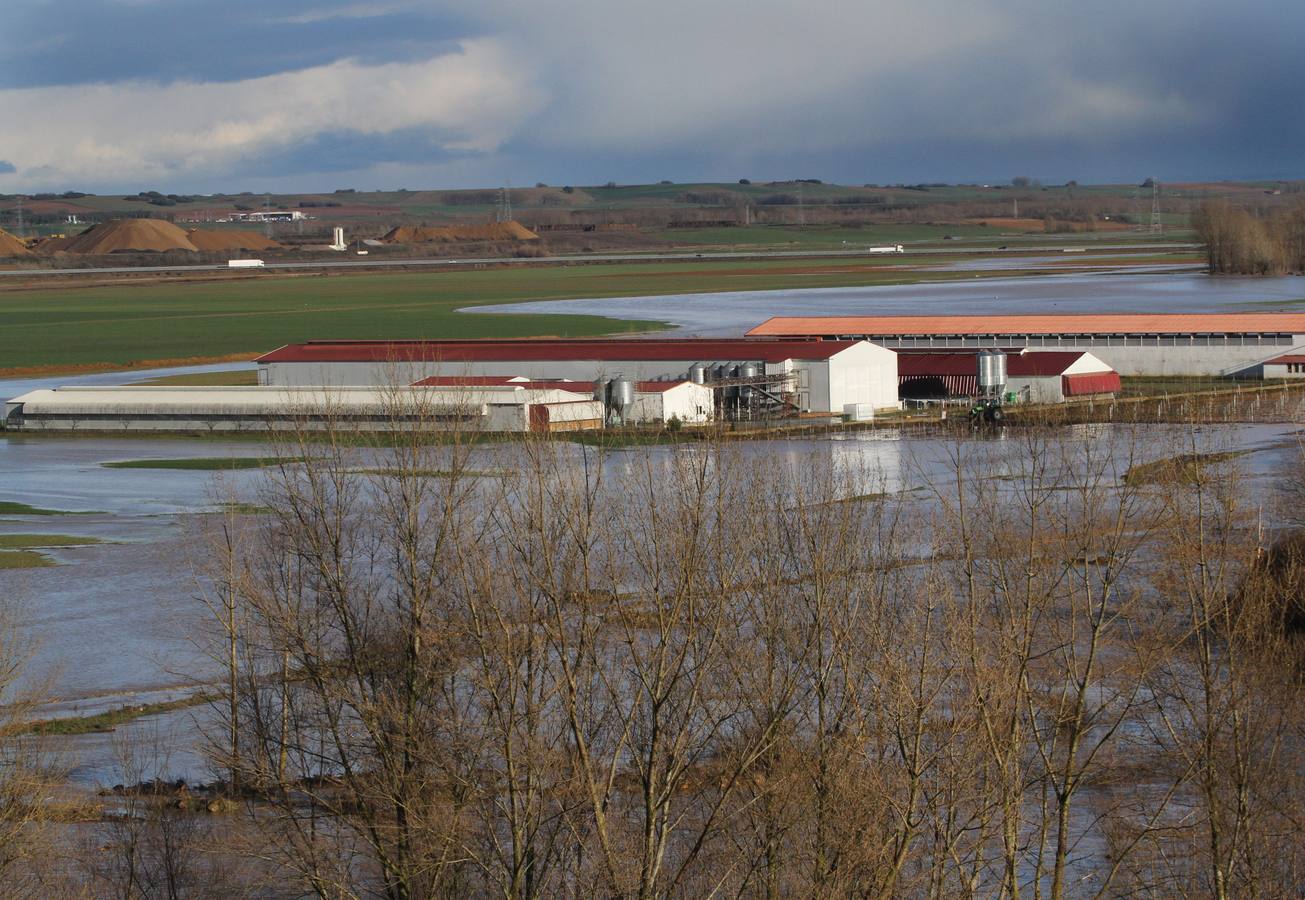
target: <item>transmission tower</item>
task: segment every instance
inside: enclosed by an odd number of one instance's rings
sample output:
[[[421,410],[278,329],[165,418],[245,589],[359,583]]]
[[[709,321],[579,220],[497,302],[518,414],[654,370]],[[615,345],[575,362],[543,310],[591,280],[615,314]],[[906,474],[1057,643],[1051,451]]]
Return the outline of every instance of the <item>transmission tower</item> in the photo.
[[[798,204],[798,223],[799,227],[804,227],[806,223],[805,218],[805,206],[803,185],[799,183],[797,188]]]
[[[1156,234],[1161,233],[1163,228],[1161,219],[1160,204],[1160,183],[1152,178],[1152,197],[1150,227],[1150,232]]]
[[[22,196],[17,196],[17,221],[16,225],[17,231],[17,237],[21,238],[25,238],[25,231],[23,211],[22,200]]]
[[[504,222],[511,221],[513,217],[510,194],[510,179],[506,181],[504,188],[500,188],[499,202],[496,217],[497,222]]]

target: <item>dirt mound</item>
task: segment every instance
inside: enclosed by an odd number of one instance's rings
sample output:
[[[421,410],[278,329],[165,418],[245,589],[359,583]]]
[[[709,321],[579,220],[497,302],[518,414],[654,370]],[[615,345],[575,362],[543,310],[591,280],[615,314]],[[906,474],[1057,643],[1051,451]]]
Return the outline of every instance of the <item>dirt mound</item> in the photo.
[[[0,258],[26,256],[31,255],[31,252],[24,243],[4,230],[0,230]]]
[[[217,230],[191,229],[186,235],[190,242],[201,251],[256,251],[280,248],[282,244],[254,231],[242,230]]]
[[[77,254],[94,255],[129,252],[166,252],[179,250],[195,252],[199,249],[188,239],[186,232],[172,223],[155,219],[122,219],[114,220],[93,226],[75,237],[59,240],[58,245],[53,241],[44,242],[38,249],[44,252],[64,252]]]
[[[540,240],[539,235],[515,221],[508,221],[476,225],[444,226],[439,227],[401,226],[393,229],[380,239],[387,243],[443,243],[473,241],[531,241]]]

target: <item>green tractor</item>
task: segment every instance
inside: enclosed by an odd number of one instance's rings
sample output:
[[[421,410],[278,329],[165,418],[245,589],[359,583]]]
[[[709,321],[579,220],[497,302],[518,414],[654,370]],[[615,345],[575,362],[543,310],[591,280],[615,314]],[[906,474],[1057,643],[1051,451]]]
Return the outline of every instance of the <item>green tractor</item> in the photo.
[[[969,412],[970,421],[975,425],[986,424],[998,425],[1004,421],[1004,414],[1000,399],[980,399],[971,408]]]

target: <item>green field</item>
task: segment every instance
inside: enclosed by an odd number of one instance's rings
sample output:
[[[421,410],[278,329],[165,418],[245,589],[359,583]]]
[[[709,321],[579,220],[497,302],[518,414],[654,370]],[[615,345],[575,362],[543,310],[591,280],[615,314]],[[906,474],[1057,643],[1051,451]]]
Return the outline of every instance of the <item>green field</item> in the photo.
[[[8,551],[0,550],[0,570],[15,569],[42,568],[51,567],[56,564],[47,557],[38,552],[27,550]]]
[[[100,539],[91,537],[57,534],[0,534],[0,550],[21,550],[58,547],[80,546],[101,543]]]
[[[461,306],[535,300],[896,283],[919,279],[894,268],[910,258],[906,257],[825,260],[697,261],[665,263],[563,266],[337,276],[259,277],[230,281],[151,284],[0,292],[0,370],[39,366],[64,367],[259,354],[284,344],[314,339],[417,339],[592,335],[652,330],[665,327],[663,323],[625,321],[594,316],[465,314],[455,312]],[[931,278],[973,277],[966,273]],[[649,301],[649,312],[656,315],[656,301]]]
[[[255,370],[242,370],[236,371],[222,371],[191,373],[143,379],[135,384],[146,386],[256,386],[258,374]]]

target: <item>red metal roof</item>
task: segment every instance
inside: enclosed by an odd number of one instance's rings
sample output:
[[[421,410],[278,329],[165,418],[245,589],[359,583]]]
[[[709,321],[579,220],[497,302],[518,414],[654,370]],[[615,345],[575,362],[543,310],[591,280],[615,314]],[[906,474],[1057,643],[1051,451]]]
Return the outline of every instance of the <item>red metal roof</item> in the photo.
[[[925,377],[951,375],[977,375],[977,352],[903,352],[898,354],[898,376]],[[1009,377],[1050,377],[1062,375],[1066,370],[1087,354],[1077,351],[1037,351],[1025,353],[1012,353],[1007,355],[1007,372]]]
[[[1199,314],[1118,314],[891,316],[774,317],[749,331],[747,335],[756,337],[838,335],[951,335],[1094,334],[1138,333],[1142,334],[1235,333],[1305,333],[1305,313],[1203,313]]]
[[[740,339],[543,340],[353,341],[318,341],[284,346],[256,359],[260,363],[285,362],[331,363],[336,362],[400,362],[551,361],[574,360],[611,361],[653,361],[676,360],[708,362],[718,360],[780,362],[790,359],[827,359],[857,343],[852,341]]]
[[[1287,354],[1273,359],[1267,360],[1265,364],[1300,364],[1305,363],[1305,355],[1291,354]]]

